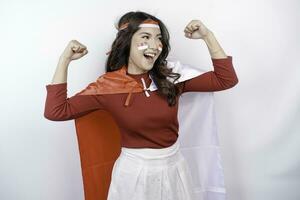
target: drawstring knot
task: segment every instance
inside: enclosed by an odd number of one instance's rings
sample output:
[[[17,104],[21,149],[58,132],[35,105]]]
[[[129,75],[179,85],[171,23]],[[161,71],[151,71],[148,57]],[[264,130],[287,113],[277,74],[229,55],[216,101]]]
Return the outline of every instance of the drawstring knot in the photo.
[[[148,87],[147,89],[145,82],[143,78],[141,78],[143,85],[144,88],[143,89],[145,93],[145,95],[148,97],[151,95],[146,91],[150,89]]]
[[[145,93],[145,94],[148,98],[150,95],[147,90],[149,90],[150,86],[149,86],[147,89],[145,81],[142,77],[141,79],[143,84],[143,89]],[[133,86],[130,91],[127,97],[125,102],[125,106],[128,106],[129,104],[132,93],[132,91],[133,91],[135,87]]]

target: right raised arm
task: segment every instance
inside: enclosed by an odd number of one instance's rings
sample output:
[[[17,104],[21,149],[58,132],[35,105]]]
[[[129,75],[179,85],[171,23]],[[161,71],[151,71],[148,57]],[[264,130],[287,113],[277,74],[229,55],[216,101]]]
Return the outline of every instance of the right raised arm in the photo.
[[[82,116],[93,111],[100,109],[104,109],[104,96],[100,95],[75,95],[69,98],[67,96],[67,78],[68,68],[71,61],[80,58],[85,55],[88,51],[84,45],[75,40],[71,40],[60,57],[55,73],[52,80],[52,84],[46,85],[47,93],[44,112],[44,117],[50,120],[55,121],[62,121],[74,119]]]

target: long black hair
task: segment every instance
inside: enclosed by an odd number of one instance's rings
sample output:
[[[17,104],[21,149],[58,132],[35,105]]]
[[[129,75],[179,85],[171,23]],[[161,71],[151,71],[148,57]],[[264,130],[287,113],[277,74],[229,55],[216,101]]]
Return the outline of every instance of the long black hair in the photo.
[[[153,68],[149,71],[150,75],[157,87],[159,95],[160,95],[166,98],[169,106],[173,106],[176,104],[177,98],[180,94],[180,90],[182,89],[179,85],[174,83],[180,76],[180,74],[172,72],[172,69],[166,67],[167,63],[166,59],[168,55],[171,48],[169,42],[169,33],[166,27],[162,21],[155,17],[147,13],[139,11],[134,12],[129,12],[125,14],[119,19],[118,23],[118,27],[128,22],[128,27],[118,32],[116,37],[112,44],[110,54],[106,62],[106,72],[114,71],[120,69],[124,65],[128,66],[128,62],[130,53],[131,40],[134,33],[140,29],[138,26],[145,20],[150,19],[158,22],[161,31],[162,37],[161,41],[163,46],[161,53],[155,62]],[[172,82],[165,77],[171,77]]]

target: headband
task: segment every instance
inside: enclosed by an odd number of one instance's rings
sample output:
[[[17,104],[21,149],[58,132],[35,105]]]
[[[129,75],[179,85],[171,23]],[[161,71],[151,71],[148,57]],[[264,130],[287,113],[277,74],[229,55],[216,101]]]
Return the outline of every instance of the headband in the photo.
[[[143,21],[138,27],[149,27],[156,28],[160,28],[159,23],[151,19],[147,19]],[[120,31],[127,28],[129,24],[129,22],[127,22],[123,24],[118,28],[118,31]],[[110,51],[105,54],[108,55],[112,52]]]
[[[160,28],[158,24],[159,23],[151,19],[147,19],[143,21],[138,27],[147,27]],[[125,23],[120,26],[118,30],[119,30],[119,31],[127,28],[129,24],[129,22],[128,22],[126,23]]]

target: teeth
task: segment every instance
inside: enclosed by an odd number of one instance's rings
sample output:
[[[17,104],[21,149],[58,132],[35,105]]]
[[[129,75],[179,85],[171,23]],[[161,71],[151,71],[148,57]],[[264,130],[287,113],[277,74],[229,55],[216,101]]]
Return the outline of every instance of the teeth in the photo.
[[[150,56],[153,58],[153,56],[154,58],[156,54],[149,53],[145,53],[145,55]]]

